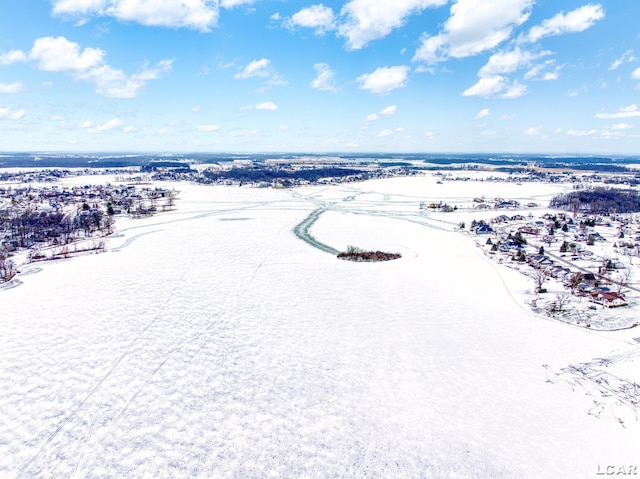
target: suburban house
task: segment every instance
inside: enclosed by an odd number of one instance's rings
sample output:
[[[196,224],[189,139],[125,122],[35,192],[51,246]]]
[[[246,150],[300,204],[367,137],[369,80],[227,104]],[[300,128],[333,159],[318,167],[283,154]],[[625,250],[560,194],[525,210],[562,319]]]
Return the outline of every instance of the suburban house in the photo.
[[[518,227],[518,231],[522,233],[527,234],[535,235],[539,234],[539,229],[534,227],[527,226],[523,226],[519,228]]]
[[[539,267],[545,266],[549,266],[553,265],[553,260],[551,260],[548,256],[544,255],[535,255],[529,258],[532,265]]]
[[[618,293],[609,291],[601,291],[592,293],[590,299],[591,301],[609,308],[623,306],[627,305],[627,303],[622,295]]]
[[[483,224],[482,223],[475,231],[475,232],[477,235],[484,234],[491,234],[493,231],[493,227],[492,229],[489,225]]]

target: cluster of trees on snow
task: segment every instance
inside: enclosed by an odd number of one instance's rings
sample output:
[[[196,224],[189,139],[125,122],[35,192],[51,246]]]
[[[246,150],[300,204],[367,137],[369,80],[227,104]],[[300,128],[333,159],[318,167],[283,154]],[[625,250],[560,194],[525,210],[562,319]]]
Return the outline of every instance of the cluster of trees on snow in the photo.
[[[11,244],[15,248],[28,247],[36,243],[65,244],[70,242],[82,235],[90,236],[97,231],[108,232],[114,220],[97,206],[92,207],[84,203],[74,214],[65,214],[56,210],[46,210],[36,211],[32,210],[22,211],[15,209],[7,209],[0,211],[0,231],[4,236],[4,242]]]
[[[572,211],[593,214],[632,213],[640,211],[640,194],[635,190],[599,187],[592,190],[579,190],[557,195],[553,197],[550,203],[550,207]]]
[[[340,253],[336,256],[340,259],[361,262],[370,262],[387,261],[401,258],[401,254],[378,251],[369,251],[363,250],[354,246],[348,246],[347,251]]]

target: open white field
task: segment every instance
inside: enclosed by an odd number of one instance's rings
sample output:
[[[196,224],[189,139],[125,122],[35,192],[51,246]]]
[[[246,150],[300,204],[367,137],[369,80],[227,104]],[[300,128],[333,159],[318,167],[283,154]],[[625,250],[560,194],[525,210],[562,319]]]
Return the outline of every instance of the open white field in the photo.
[[[437,182],[431,177],[390,179],[339,186],[284,190],[174,185],[181,191],[176,211],[138,220],[119,219],[107,253],[25,267],[17,287],[0,290],[0,477],[314,477],[471,477],[486,478],[594,477],[608,466],[638,466],[640,357],[636,330],[598,333],[534,315],[524,303],[531,281],[487,259],[469,239],[452,231],[459,217],[419,214],[419,202],[438,198],[456,205],[477,196],[548,199],[562,186]],[[349,263],[312,245],[340,250],[349,245],[403,253],[401,260],[382,263]],[[308,217],[310,221],[300,240],[292,230]]]

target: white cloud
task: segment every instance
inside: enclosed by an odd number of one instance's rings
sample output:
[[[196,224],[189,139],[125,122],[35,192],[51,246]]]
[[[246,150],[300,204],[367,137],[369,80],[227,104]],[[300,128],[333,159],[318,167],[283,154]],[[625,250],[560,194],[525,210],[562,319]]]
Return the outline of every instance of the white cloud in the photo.
[[[36,39],[33,47],[29,55],[29,59],[37,61],[39,70],[55,72],[84,72],[97,67],[103,64],[105,52],[100,49],[87,47],[81,53],[79,44],[72,42],[61,36],[62,37],[44,37]]]
[[[19,109],[21,110],[14,111],[9,108],[0,107],[0,120],[19,120],[24,117],[26,113],[24,109]]]
[[[255,109],[260,110],[264,110],[273,111],[278,109],[278,106],[274,103],[270,101],[259,103],[255,104]]]
[[[421,61],[430,64],[438,63],[447,59],[447,40],[446,35],[442,34],[431,36],[424,34],[421,39],[421,45],[417,50],[413,58],[413,61]]]
[[[285,22],[286,25],[290,27],[303,27],[315,29],[315,33],[321,35],[335,28],[335,16],[332,9],[321,4],[302,9],[296,13]]]
[[[624,130],[631,129],[632,127],[632,125],[624,123],[619,123],[612,125],[611,129],[612,128],[614,130]]]
[[[542,128],[543,128],[542,125],[539,125],[539,126],[527,128],[524,132],[524,136],[525,135],[535,136],[540,135]]]
[[[115,69],[104,62],[105,52],[100,49],[88,47],[81,51],[80,45],[63,37],[43,37],[36,40],[28,58],[37,63],[40,70],[52,72],[60,72],[68,74],[77,79],[96,83],[96,92],[102,96],[117,98],[134,98],[147,81],[159,78],[161,74],[171,70],[173,60],[164,60],[160,62],[153,68],[146,67],[140,72],[129,76],[120,70]]]
[[[53,121],[59,122],[64,121],[64,117],[60,115],[55,115],[51,117],[50,120]]]
[[[318,90],[335,92],[339,90],[335,87],[335,72],[331,70],[329,65],[325,63],[316,63],[313,67],[317,74],[316,79],[315,77],[311,83],[311,87]]]
[[[631,76],[633,79],[640,80],[640,68],[636,68],[631,74]]]
[[[477,96],[488,98],[501,93],[501,98],[510,99],[517,98],[525,94],[527,90],[526,86],[516,81],[511,81],[505,76],[512,73],[521,68],[528,66],[534,61],[551,53],[546,51],[533,53],[516,47],[512,50],[492,54],[488,61],[478,72],[480,79],[477,83],[463,92],[462,96]],[[530,80],[541,74],[545,67],[554,64],[555,60],[548,60],[542,64],[534,65],[525,75],[525,80]],[[547,73],[540,79],[546,80],[557,79],[557,72]]]
[[[621,66],[623,64],[628,62],[632,62],[636,60],[632,50],[627,50],[617,59],[613,62],[609,68],[609,70],[615,70]]]
[[[505,77],[498,75],[490,77],[480,78],[478,82],[463,92],[461,96],[477,96],[485,98],[490,98],[500,93],[500,97],[504,99],[515,99],[525,94],[527,89],[526,86],[517,82],[510,83]]]
[[[283,132],[291,130],[289,125],[284,125],[284,124],[279,126],[278,130]]]
[[[619,108],[618,112],[612,113],[597,113],[594,118],[603,119],[616,119],[625,118],[640,117],[640,112],[636,104],[631,105],[626,107]]]
[[[253,4],[256,0],[220,0],[220,6],[224,8],[233,8],[238,6],[245,5]]]
[[[106,7],[109,2],[106,0],[55,0],[52,2],[53,6],[53,14],[76,15],[85,15],[99,12]]]
[[[353,50],[361,49],[370,42],[387,36],[393,30],[402,26],[410,15],[419,13],[426,8],[441,6],[447,3],[447,0],[397,0],[391,1],[369,0],[349,0],[343,7],[340,13],[342,21],[338,28],[338,34],[346,38],[346,45],[348,49]]]
[[[379,120],[380,116],[378,115],[383,115],[387,116],[394,115],[397,111],[397,106],[395,105],[391,105],[387,107],[386,107],[379,112],[379,114],[373,113],[367,116],[366,120],[367,122]]]
[[[456,58],[471,56],[493,48],[511,36],[514,27],[523,24],[528,18],[532,0],[496,0],[489,2],[485,0],[460,0],[451,7],[451,16],[445,24],[450,45],[450,55]]]
[[[172,60],[165,60],[160,62],[153,68],[146,68],[139,73],[128,76],[121,71],[106,65],[91,70],[80,75],[79,78],[95,82],[97,87],[95,92],[106,97],[117,98],[131,98],[135,97],[140,89],[145,85],[147,81],[158,79],[162,73],[169,71],[172,67]]]
[[[507,86],[507,91],[501,95],[501,98],[506,99],[513,99],[518,98],[522,96],[526,93],[527,89],[528,88],[524,85],[516,81]]]
[[[529,80],[534,79],[540,75],[545,66],[544,64],[537,64],[527,71],[527,72],[524,77],[525,80]]]
[[[478,82],[463,92],[461,96],[476,96],[488,98],[502,91],[506,88],[506,81],[504,77],[497,75],[498,76],[480,78]]]
[[[257,136],[262,136],[262,132],[260,130],[254,129],[239,129],[231,132],[231,135],[235,137]]]
[[[278,109],[278,106],[274,103],[270,101],[266,101],[268,102],[263,102],[246,106],[241,109],[244,110],[261,110],[274,111]]]
[[[435,132],[431,131],[429,131],[424,134],[424,137],[428,139],[428,140],[432,140],[435,136]]]
[[[25,62],[28,60],[27,56],[24,51],[16,50],[12,50],[6,53],[0,54],[0,66],[4,66],[20,62]]]
[[[489,129],[481,131],[481,134],[485,136],[491,136],[496,134],[496,131],[491,129]]]
[[[574,10],[566,14],[560,13],[544,21],[540,25],[532,27],[528,34],[524,39],[531,42],[535,42],[546,36],[558,35],[566,33],[572,33],[584,31],[592,26],[599,20],[604,18],[605,14],[604,10],[600,4],[588,4]]]
[[[0,83],[0,94],[4,93],[7,94],[12,94],[21,92],[24,90],[23,85],[22,83],[18,82],[13,82],[11,83]]]
[[[235,75],[235,79],[245,79],[257,77],[260,78],[265,78],[270,76],[273,70],[273,67],[271,61],[265,58],[261,58],[263,59],[253,61],[246,65],[243,70],[239,73]]]
[[[534,53],[516,47],[515,49],[505,52],[499,52],[492,55],[484,66],[478,71],[478,76],[483,77],[491,77],[491,76],[508,74],[528,65],[533,61],[550,52]]]
[[[575,130],[571,129],[567,131],[567,135],[580,137],[598,134],[600,130],[593,129],[591,130]]]
[[[385,94],[395,89],[406,86],[409,69],[407,66],[395,66],[391,67],[381,67],[369,74],[363,74],[355,80],[360,83],[360,89],[368,90],[374,93],[381,94]]]
[[[482,119],[490,115],[491,114],[490,109],[486,108],[484,108],[477,114],[475,118],[478,119]]]
[[[20,110],[10,113],[8,118],[12,120],[18,120],[24,117],[26,113],[27,112],[23,109],[20,109]]]
[[[392,136],[396,133],[392,130],[388,129],[381,131],[375,136],[381,138],[391,136]]]
[[[262,57],[261,59],[253,61],[246,65],[242,71],[234,76],[237,79],[261,78],[266,79],[268,84],[273,85],[286,85],[287,83],[283,81],[270,60]]]
[[[143,25],[179,28],[185,27],[202,31],[207,31],[216,24],[219,14],[218,2],[207,0],[53,0],[53,14],[78,18],[84,22],[89,16],[108,16],[124,22],[135,22]]]
[[[440,33],[434,36],[423,35],[421,44],[412,60],[425,62],[430,64],[445,60],[449,57],[462,58],[475,55],[491,49],[508,39],[511,35],[515,27],[520,25],[528,19],[533,0],[494,0],[490,2],[483,0],[458,0],[450,9],[451,14]]]
[[[380,111],[381,116],[382,115],[394,115],[397,111],[397,106],[395,105],[391,105]]]
[[[201,132],[210,132],[217,131],[221,128],[217,125],[201,125],[197,127],[197,130]]]
[[[94,128],[90,128],[87,130],[91,133],[99,133],[108,132],[117,129],[121,128],[123,124],[122,120],[118,119],[113,119],[108,121],[103,124],[99,125]]]

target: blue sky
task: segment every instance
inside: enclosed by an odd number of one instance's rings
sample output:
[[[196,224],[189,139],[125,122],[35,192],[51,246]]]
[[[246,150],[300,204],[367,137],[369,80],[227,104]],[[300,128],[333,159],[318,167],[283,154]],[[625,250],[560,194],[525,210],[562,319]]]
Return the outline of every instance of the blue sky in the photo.
[[[0,151],[297,152],[489,152],[640,155],[640,1],[620,0],[599,3],[569,0],[360,0],[315,2],[254,0],[28,0],[0,2]]]

